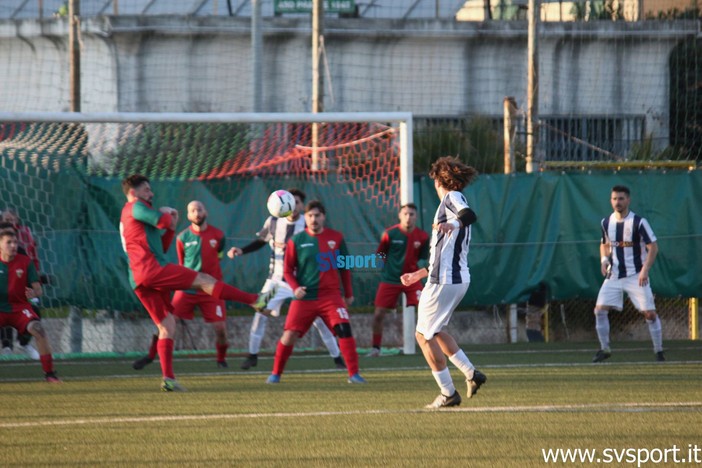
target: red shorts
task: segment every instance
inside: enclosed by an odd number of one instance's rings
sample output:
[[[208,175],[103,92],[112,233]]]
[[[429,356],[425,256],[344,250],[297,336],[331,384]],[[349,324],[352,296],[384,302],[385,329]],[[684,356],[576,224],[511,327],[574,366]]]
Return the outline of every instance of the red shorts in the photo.
[[[340,296],[332,296],[313,300],[293,300],[290,305],[284,328],[286,330],[298,331],[302,337],[307,332],[316,318],[321,317],[329,329],[333,331],[333,327],[338,324],[345,323],[349,323],[349,316],[344,302]]]
[[[192,320],[194,317],[194,307],[198,306],[205,322],[208,323],[226,321],[226,310],[225,301],[216,299],[211,296],[202,293],[198,294],[187,293],[183,291],[176,291],[172,299],[173,313],[176,316],[185,320]]]
[[[171,290],[167,289],[160,289],[160,290],[148,288],[139,285],[134,291],[137,296],[151,317],[154,322],[158,325],[165,319],[167,315],[173,311],[173,307],[171,303]]]
[[[29,304],[21,304],[19,305],[12,305],[12,312],[10,313],[0,312],[0,328],[6,326],[10,326],[14,328],[18,331],[18,334],[23,334],[27,332],[27,328],[30,322],[41,319],[34,312],[32,308]]]
[[[198,272],[180,265],[168,263],[140,283],[139,286],[142,287],[159,290],[165,289],[170,291],[190,289],[194,281],[198,274]]]
[[[393,284],[382,282],[379,284],[376,295],[374,305],[379,308],[392,309],[396,308],[400,294],[404,292],[406,296],[408,306],[417,306],[419,302],[419,298],[424,285],[419,281],[408,286],[405,286],[401,284]]]

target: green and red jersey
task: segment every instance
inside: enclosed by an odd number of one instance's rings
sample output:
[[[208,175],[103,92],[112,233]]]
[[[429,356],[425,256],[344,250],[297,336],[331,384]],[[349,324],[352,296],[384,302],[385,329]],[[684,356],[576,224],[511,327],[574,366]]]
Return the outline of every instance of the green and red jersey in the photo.
[[[351,274],[348,269],[336,269],[336,258],[340,255],[348,256],[348,250],[341,232],[326,228],[318,236],[306,229],[292,237],[287,243],[284,260],[284,279],[294,291],[301,286],[306,286],[306,294],[302,300],[316,300],[320,298],[341,294],[341,283],[346,297],[352,297]]]
[[[31,306],[26,296],[26,288],[31,287],[32,283],[39,283],[39,276],[33,262],[28,256],[20,254],[16,254],[13,260],[9,262],[0,261],[0,313],[12,313],[13,306],[21,305],[25,306],[31,310]]]
[[[419,269],[418,264],[419,260],[427,260],[429,257],[429,237],[426,232],[416,227],[410,233],[400,228],[400,223],[388,228],[384,231],[378,248],[377,253],[384,257],[385,262],[381,277],[381,282],[393,284],[401,284],[400,278],[403,274],[413,272]]]
[[[176,248],[179,264],[196,271],[206,273],[221,281],[223,277],[220,261],[223,257],[225,245],[225,237],[223,232],[214,226],[208,225],[207,228],[201,231],[196,231],[190,226],[179,233],[176,239]],[[195,293],[195,291],[186,291],[189,293]]]
[[[121,214],[120,225],[120,232],[123,248],[127,254],[129,267],[129,280],[134,289],[147,278],[156,274],[167,261],[165,254],[174,238],[174,231],[168,229],[171,223],[171,215],[167,213],[162,213],[147,203],[140,200],[125,203]]]

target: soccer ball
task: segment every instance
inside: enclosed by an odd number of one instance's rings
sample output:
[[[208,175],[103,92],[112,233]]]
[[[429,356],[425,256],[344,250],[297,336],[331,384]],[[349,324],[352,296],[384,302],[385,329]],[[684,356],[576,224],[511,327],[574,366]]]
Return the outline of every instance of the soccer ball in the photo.
[[[269,195],[267,202],[267,208],[271,215],[279,218],[286,217],[292,214],[296,204],[295,197],[289,192],[285,190],[276,190]]]

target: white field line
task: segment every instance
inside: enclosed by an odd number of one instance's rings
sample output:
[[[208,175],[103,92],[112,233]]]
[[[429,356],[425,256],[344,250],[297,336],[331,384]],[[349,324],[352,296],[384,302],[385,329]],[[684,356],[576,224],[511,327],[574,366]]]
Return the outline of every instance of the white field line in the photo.
[[[626,361],[624,362],[609,362],[593,364],[589,362],[571,363],[498,364],[477,366],[481,369],[509,369],[532,368],[546,368],[607,367],[653,366],[698,365],[702,364],[702,361],[671,361],[664,363],[652,361]],[[112,380],[161,377],[156,373],[137,373],[96,376],[86,376],[62,378],[65,382]],[[214,371],[212,372],[186,372],[178,379],[186,382],[191,377],[239,376],[246,375],[269,375],[270,371]],[[428,365],[418,366],[377,367],[361,368],[362,374],[380,372],[429,370]],[[286,370],[285,375],[304,374],[323,374],[332,373],[345,374],[344,370],[328,368],[326,369]],[[0,385],[7,383],[37,382],[40,377],[32,378],[6,378],[0,380]],[[97,365],[94,360],[92,363],[73,363],[76,364],[88,364]],[[158,364],[152,364],[158,370]],[[274,359],[270,357],[265,359]]]
[[[117,424],[194,421],[272,418],[350,416],[386,415],[391,414],[416,414],[438,412],[434,410],[416,409],[414,410],[374,410],[268,413],[220,414],[129,417],[97,418],[71,419],[40,421],[0,423],[0,429],[9,429],[38,427]],[[666,402],[664,403],[616,403],[594,404],[555,405],[479,407],[463,408],[449,408],[439,412],[490,413],[563,413],[586,412],[669,412],[685,410],[702,410],[702,402]]]

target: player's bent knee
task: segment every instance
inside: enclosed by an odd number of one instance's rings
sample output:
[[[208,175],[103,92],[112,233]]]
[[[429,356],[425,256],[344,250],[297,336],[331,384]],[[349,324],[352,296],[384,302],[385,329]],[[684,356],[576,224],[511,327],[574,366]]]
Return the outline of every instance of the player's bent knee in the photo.
[[[32,335],[36,337],[37,336],[43,338],[45,338],[46,334],[45,330],[40,322],[35,320],[35,321],[30,322],[30,323],[27,328],[27,331]]]
[[[350,323],[340,323],[342,324],[337,324],[333,327],[335,334],[338,338],[349,338],[353,337],[351,328]]]
[[[655,321],[657,317],[657,315],[655,311],[643,311],[642,314],[644,315],[645,319],[651,321]]]

